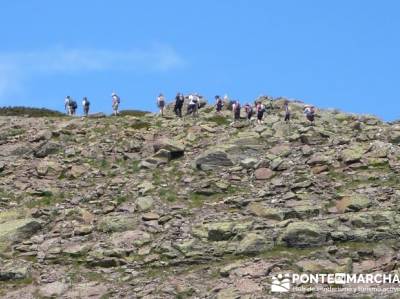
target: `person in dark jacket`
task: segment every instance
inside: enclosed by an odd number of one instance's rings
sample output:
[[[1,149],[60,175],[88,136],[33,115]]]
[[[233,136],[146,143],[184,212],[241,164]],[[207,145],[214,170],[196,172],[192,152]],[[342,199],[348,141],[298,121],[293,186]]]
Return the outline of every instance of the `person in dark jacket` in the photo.
[[[182,117],[182,109],[184,102],[184,98],[183,94],[179,93],[178,93],[175,98],[175,102],[174,111],[177,117]]]
[[[222,110],[222,109],[224,105],[223,101],[220,96],[216,95],[218,96],[215,96],[216,103],[215,105],[216,109],[216,113],[219,114],[221,114]]]

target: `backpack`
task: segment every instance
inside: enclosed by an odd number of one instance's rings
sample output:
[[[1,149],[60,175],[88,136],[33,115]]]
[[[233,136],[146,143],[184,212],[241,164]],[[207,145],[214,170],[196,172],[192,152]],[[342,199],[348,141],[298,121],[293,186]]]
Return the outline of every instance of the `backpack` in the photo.
[[[75,109],[77,108],[77,104],[76,101],[72,101],[72,108]]]
[[[87,99],[84,103],[84,107],[89,107],[90,103]]]

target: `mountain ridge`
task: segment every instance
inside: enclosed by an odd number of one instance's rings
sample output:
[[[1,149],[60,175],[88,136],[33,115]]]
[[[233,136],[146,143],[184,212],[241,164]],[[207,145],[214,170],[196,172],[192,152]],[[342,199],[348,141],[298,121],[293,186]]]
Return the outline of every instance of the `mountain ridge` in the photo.
[[[274,298],[271,288],[271,278],[281,273],[370,273],[376,271],[398,274],[399,226],[400,172],[400,124],[385,122],[374,116],[350,114],[334,110],[317,109],[315,124],[309,124],[303,113],[304,103],[289,102],[292,115],[290,124],[284,122],[284,98],[272,99],[264,98],[264,102],[269,109],[261,125],[243,120],[233,122],[231,112],[225,109],[217,116],[212,105],[199,109],[199,117],[176,118],[169,104],[165,117],[149,114],[100,118],[56,117],[0,117],[0,294],[5,298],[25,297],[88,298]],[[292,298],[341,298],[355,294],[336,292],[327,294],[307,293],[291,293]]]

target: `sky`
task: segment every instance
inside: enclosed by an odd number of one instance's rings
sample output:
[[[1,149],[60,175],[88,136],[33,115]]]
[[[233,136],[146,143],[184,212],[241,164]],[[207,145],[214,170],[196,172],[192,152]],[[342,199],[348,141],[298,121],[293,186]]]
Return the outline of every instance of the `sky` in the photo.
[[[337,108],[348,112],[374,114],[388,121],[400,118],[399,92],[400,84],[400,17],[400,1],[394,0],[274,0],[145,0],[84,0],[23,0],[19,1],[3,0],[2,5],[2,17],[0,21],[0,106],[31,106],[62,110],[65,96],[70,95],[80,103],[83,96],[89,97],[92,112],[111,112],[111,94],[114,90],[121,97],[121,109],[156,110],[156,97],[161,91],[171,102],[177,92],[198,92],[212,102],[215,95],[228,94],[230,98],[238,99],[243,103],[254,100],[258,95],[282,96],[300,100],[324,108]]]

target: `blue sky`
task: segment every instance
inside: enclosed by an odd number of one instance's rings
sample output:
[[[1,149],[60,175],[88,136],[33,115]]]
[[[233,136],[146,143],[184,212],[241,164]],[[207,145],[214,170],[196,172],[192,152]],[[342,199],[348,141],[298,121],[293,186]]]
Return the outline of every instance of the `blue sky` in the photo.
[[[171,100],[178,91],[186,93],[196,91],[212,100],[215,94],[227,94],[246,103],[261,94],[294,98],[326,108],[334,107],[350,112],[375,114],[387,120],[399,119],[400,55],[400,1],[392,0],[282,0],[278,1],[260,0],[167,0],[117,0],[113,1],[95,0],[76,1],[23,0],[19,1],[3,1],[0,25],[0,105],[19,105],[43,107],[62,110],[64,96],[69,95],[79,100],[87,95],[94,111],[111,112],[111,92],[115,90],[120,96],[122,109],[138,108],[155,111],[155,98],[161,91]]]

